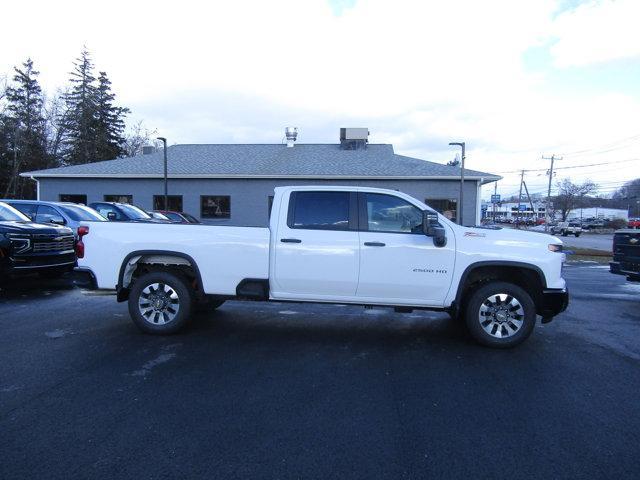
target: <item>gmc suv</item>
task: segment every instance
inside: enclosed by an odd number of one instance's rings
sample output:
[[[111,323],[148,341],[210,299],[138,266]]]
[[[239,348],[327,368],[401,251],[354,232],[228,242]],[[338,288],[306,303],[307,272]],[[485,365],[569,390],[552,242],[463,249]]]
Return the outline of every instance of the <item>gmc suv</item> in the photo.
[[[37,273],[47,278],[54,278],[73,270],[76,263],[75,240],[72,230],[66,227],[52,224],[39,224],[33,222],[23,214],[5,203],[0,202],[0,279],[6,279],[15,275],[29,273]]]

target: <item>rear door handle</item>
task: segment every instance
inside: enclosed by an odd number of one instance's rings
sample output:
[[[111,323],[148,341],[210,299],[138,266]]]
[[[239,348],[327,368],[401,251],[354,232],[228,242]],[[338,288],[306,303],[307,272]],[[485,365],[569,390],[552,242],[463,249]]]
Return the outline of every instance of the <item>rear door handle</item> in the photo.
[[[282,238],[280,241],[283,243],[299,243],[303,242],[299,239],[291,238]]]
[[[364,242],[364,245],[367,246],[379,247],[383,247],[387,244],[380,242]]]

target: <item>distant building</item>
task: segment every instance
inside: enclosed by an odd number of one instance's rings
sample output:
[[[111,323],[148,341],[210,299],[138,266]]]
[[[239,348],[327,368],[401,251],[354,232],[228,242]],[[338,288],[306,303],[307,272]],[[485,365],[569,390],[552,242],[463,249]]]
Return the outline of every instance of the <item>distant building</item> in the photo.
[[[595,207],[588,208],[581,208],[573,210],[568,214],[568,219],[582,219],[593,218],[610,220],[621,219],[628,221],[629,218],[627,209],[619,209]]]
[[[546,202],[542,201],[533,201],[533,211],[530,204],[522,202],[519,204],[523,207],[519,208],[517,202],[506,202],[495,205],[495,214],[493,204],[486,202],[482,202],[482,218],[507,220],[514,219],[518,217],[526,219],[544,219],[546,211]],[[592,218],[607,220],[619,219],[628,220],[628,211],[624,209],[603,208],[597,207],[581,208],[570,211],[567,219],[572,220],[576,219],[581,220]],[[560,212],[556,211],[554,219],[560,221]]]
[[[460,168],[396,154],[391,144],[368,144],[366,137],[358,143],[345,138],[342,129],[340,143],[336,144],[264,144],[207,144],[175,145],[168,148],[169,209],[189,212],[204,222],[214,224],[267,226],[274,187],[290,185],[347,185],[376,187],[399,190],[413,196],[455,219],[460,185]],[[147,210],[163,208],[163,152],[152,152],[134,157],[22,173],[38,182],[38,198],[51,201],[68,201],[86,204],[99,201],[113,201],[133,203]],[[502,178],[493,174],[466,169],[465,175],[463,223],[469,226],[480,222],[480,186]]]
[[[544,202],[534,201],[532,210],[530,203],[521,202],[519,207],[517,202],[506,202],[495,205],[495,210],[493,204],[486,202],[482,203],[483,218],[508,220],[517,218],[532,219],[544,219],[546,214],[546,206]]]

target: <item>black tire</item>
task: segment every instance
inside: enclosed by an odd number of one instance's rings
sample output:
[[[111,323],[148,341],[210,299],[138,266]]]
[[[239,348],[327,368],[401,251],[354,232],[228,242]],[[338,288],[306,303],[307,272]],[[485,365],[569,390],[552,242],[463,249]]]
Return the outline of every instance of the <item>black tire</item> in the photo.
[[[476,341],[485,346],[496,348],[510,348],[518,345],[527,339],[531,334],[534,328],[536,320],[536,308],[531,296],[523,289],[511,283],[495,281],[482,286],[470,294],[465,305],[465,321],[469,331]],[[487,305],[495,305],[503,309],[496,313],[503,316],[497,317],[487,314],[493,308]],[[517,303],[522,309],[513,310]],[[497,300],[493,304],[491,299]],[[515,302],[509,300],[510,296]],[[499,335],[504,335],[500,339]]]
[[[568,232],[567,232],[563,230],[562,232],[561,230],[561,235],[564,237],[568,236]]]
[[[193,307],[194,297],[189,281],[183,276],[168,272],[158,271],[148,273],[136,279],[130,291],[128,303],[130,315],[133,321],[142,332],[151,334],[164,335],[176,333],[186,326],[190,318]],[[159,309],[155,309],[153,302],[160,302]],[[148,304],[143,302],[149,298]]]
[[[580,236],[580,233],[576,233],[574,234],[576,238]]]

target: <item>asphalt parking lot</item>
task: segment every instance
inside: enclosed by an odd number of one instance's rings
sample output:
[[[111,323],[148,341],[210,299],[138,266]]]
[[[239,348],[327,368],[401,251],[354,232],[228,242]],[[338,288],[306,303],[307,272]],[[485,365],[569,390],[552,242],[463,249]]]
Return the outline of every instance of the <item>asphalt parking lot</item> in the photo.
[[[613,234],[606,234],[584,233],[577,237],[573,236],[559,237],[568,247],[593,249],[611,252],[613,243]]]
[[[0,352],[0,479],[47,478],[389,478],[637,478],[640,474],[640,284],[629,284],[597,263],[566,266],[572,297],[570,308],[548,325],[538,325],[531,340],[511,351],[495,351],[475,345],[461,326],[442,314],[423,312],[404,314],[356,307],[228,302],[219,311],[199,315],[186,333],[170,337],[144,336],[130,322],[125,304],[118,304],[113,297],[89,296],[63,282],[22,281],[0,291]]]

